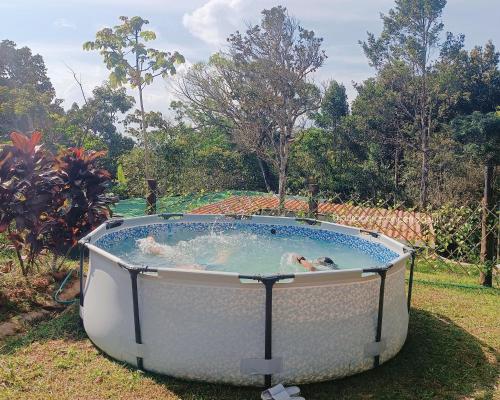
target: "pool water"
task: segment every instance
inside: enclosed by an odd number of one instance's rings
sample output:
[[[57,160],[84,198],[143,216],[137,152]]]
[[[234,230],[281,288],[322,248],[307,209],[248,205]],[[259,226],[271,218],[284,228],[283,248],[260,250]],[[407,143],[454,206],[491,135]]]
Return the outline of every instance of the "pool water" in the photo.
[[[308,271],[294,260],[294,255],[300,255],[311,261],[321,257],[330,257],[336,265],[335,269],[372,268],[384,265],[397,255],[381,245],[372,243],[356,237],[324,231],[315,230],[311,236],[307,234],[310,229],[293,227],[271,226],[263,227],[252,224],[236,227],[229,224],[175,224],[148,227],[130,228],[113,240],[106,240],[101,246],[111,253],[130,263],[152,267],[171,267],[190,268],[246,274],[265,274],[304,272]]]

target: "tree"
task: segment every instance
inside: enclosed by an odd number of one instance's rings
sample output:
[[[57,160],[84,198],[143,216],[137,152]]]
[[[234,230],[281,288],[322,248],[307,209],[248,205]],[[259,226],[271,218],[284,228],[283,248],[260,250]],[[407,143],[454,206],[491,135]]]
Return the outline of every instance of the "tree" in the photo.
[[[468,67],[466,70],[466,90],[468,94],[469,112],[478,111],[482,113],[488,113],[496,110],[494,108],[500,104],[500,72],[498,68],[500,54],[495,48],[492,42],[488,41],[484,47],[476,46],[469,52],[468,63]]]
[[[492,271],[495,255],[495,245],[494,234],[491,221],[494,217],[493,179],[495,167],[500,164],[500,112],[483,114],[477,111],[470,115],[458,117],[453,122],[456,139],[467,146],[467,151],[482,161],[484,168],[484,186],[482,206],[482,230],[480,256],[482,262],[488,264],[484,275],[482,273],[481,283],[486,286],[492,286]]]
[[[349,106],[347,100],[346,90],[344,85],[332,80],[328,84],[322,97],[319,110],[311,115],[312,118],[317,126],[323,129],[330,139],[330,145],[332,152],[334,162],[337,163],[338,157],[342,155],[342,150],[346,147],[343,133],[340,127],[343,120],[349,113]]]
[[[28,47],[17,48],[15,43],[9,40],[2,40],[0,44],[0,138],[7,138],[11,131],[27,131],[42,130],[50,126],[53,114],[62,114],[63,110],[60,106],[61,100],[55,99],[55,91],[47,75],[47,71],[42,57],[38,54],[34,56]]]
[[[420,206],[424,207],[428,201],[428,184],[429,172],[430,140],[434,127],[433,117],[435,112],[434,108],[433,95],[429,76],[431,71],[432,63],[431,59],[432,51],[439,46],[439,35],[443,29],[441,15],[447,0],[396,0],[395,8],[390,10],[387,16],[382,14],[383,30],[379,38],[375,38],[374,34],[369,32],[367,42],[360,42],[366,55],[369,59],[371,65],[379,71],[395,63],[401,63],[408,66],[414,86],[415,101],[413,110],[407,110],[409,114],[413,116],[415,125],[418,132],[422,157],[421,162],[420,191]]]
[[[368,79],[362,83],[355,86],[358,93],[352,104],[352,119],[357,131],[363,133],[364,143],[358,140],[359,144],[364,147],[367,154],[365,158],[372,161],[372,170],[380,168],[386,176],[379,176],[377,181],[384,181],[384,189],[389,189],[387,195],[392,193],[395,198],[400,198],[404,195],[402,186],[404,161],[406,153],[415,155],[416,145],[413,139],[414,131],[414,115],[408,111],[413,108],[415,99],[410,82],[412,78],[408,69],[403,63],[395,63],[380,71],[377,77]]]
[[[435,65],[436,71],[440,78],[440,85],[439,92],[447,100],[444,102],[451,120],[457,114],[466,115],[478,111],[482,113],[493,112],[500,101],[500,72],[498,68],[500,54],[496,49],[493,43],[489,40],[484,46],[474,46],[469,52],[464,49],[464,35],[455,36],[447,32],[447,37],[441,48],[440,56]]]
[[[223,117],[229,124],[232,140],[241,148],[272,164],[278,172],[278,190],[280,201],[280,210],[284,209],[290,145],[294,138],[299,119],[318,108],[320,97],[318,88],[310,82],[309,76],[322,65],[326,56],[321,49],[322,39],[315,36],[314,32],[302,28],[295,19],[289,16],[285,8],[280,6],[262,12],[261,25],[249,26],[245,33],[236,32],[228,37],[229,49],[227,53],[220,53],[212,57],[208,65],[200,64],[191,69],[181,83],[180,91],[191,104],[207,113]]]
[[[151,174],[151,169],[149,157],[150,153],[143,97],[143,91],[145,87],[153,82],[155,78],[160,76],[165,78],[176,73],[175,65],[184,62],[184,57],[176,51],[174,53],[166,52],[146,47],[146,43],[157,38],[153,31],[142,29],[150,22],[137,16],[130,18],[123,16],[119,18],[123,23],[112,28],[105,28],[97,32],[95,41],[86,42],[82,47],[86,50],[100,50],[107,68],[112,71],[109,77],[112,86],[119,86],[127,84],[138,90],[141,119],[142,140],[144,144],[145,168],[147,179]]]
[[[349,106],[347,100],[346,87],[332,79],[328,84],[326,89],[322,97],[320,105],[320,109],[317,113],[313,113],[312,116],[316,124],[321,128],[329,130],[332,134],[335,129],[340,123],[342,118],[349,114]]]
[[[84,98],[85,104],[80,107],[75,103],[67,113],[60,129],[62,133],[72,132],[68,145],[98,150],[107,149],[107,153],[100,161],[108,171],[115,175],[119,157],[134,147],[134,140],[121,134],[116,127],[121,121],[120,117],[131,109],[134,103],[134,98],[126,94],[125,88],[113,88],[108,82],[93,89],[93,96],[89,98]]]
[[[273,165],[273,155],[269,153],[269,139],[276,129],[275,125],[269,118],[266,107],[262,104],[260,96],[255,95],[259,91],[252,87],[253,81],[247,81],[241,68],[238,69],[229,57],[220,53],[212,56],[207,64],[200,63],[192,67],[179,83],[178,92],[180,96],[185,101],[172,102],[171,106],[177,113],[177,118],[181,121],[187,118],[197,131],[202,132],[208,129],[216,129],[223,133],[241,150],[250,155],[255,156],[267,191],[274,192],[272,183],[273,179],[269,164]]]

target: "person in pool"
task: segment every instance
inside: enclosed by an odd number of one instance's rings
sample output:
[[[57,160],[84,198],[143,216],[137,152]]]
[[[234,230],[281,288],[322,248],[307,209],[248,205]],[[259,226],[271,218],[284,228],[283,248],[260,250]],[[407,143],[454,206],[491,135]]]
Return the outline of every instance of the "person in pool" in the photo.
[[[139,247],[142,252],[152,255],[159,256],[165,256],[167,257],[172,255],[172,251],[168,246],[158,243],[152,235],[148,235],[146,238],[137,240]],[[220,264],[224,264],[229,256],[229,252],[225,251],[221,251],[218,255],[214,262],[209,265],[199,264],[195,263],[191,264],[177,264],[173,266],[176,268],[182,269],[197,270],[205,270],[211,266]]]
[[[327,271],[340,269],[338,267],[332,259],[328,257],[321,257],[317,259],[312,261],[308,261],[303,255],[294,254],[293,258],[295,262],[299,263],[303,267],[312,272],[319,271]]]

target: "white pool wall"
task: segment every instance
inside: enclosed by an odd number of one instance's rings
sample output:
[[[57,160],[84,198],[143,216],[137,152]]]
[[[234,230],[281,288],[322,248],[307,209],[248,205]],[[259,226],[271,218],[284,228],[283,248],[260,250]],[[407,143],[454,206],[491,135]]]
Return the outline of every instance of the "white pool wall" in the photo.
[[[243,385],[263,385],[263,375],[250,375],[241,369],[246,359],[263,359],[264,353],[265,289],[260,282],[242,282],[237,274],[208,271],[190,271],[165,268],[153,273],[138,274],[138,291],[140,323],[143,344],[135,344],[135,337],[130,273],[119,265],[127,263],[92,244],[105,234],[129,227],[166,222],[157,216],[128,219],[121,226],[107,230],[104,225],[89,236],[90,267],[84,290],[84,304],[81,313],[87,333],[94,344],[115,359],[135,365],[138,356],[143,359],[144,369],[180,378]],[[367,240],[381,242],[399,255],[393,267],[388,270],[385,285],[384,306],[381,344],[375,344],[381,277],[376,273],[363,273],[360,269],[296,274],[293,281],[275,284],[273,292],[273,326],[272,333],[273,359],[280,359],[282,370],[272,375],[273,382],[302,383],[334,379],[373,368],[375,353],[380,352],[380,361],[384,362],[396,355],[406,340],[408,321],[405,288],[406,247],[382,235],[377,238],[363,233],[356,228],[322,222],[320,226],[311,224],[310,229],[327,229],[351,235],[360,235]],[[235,223],[264,223],[290,225],[303,224],[289,218],[255,216],[250,220],[236,220]],[[219,216],[187,215],[177,222],[203,222],[226,219]]]

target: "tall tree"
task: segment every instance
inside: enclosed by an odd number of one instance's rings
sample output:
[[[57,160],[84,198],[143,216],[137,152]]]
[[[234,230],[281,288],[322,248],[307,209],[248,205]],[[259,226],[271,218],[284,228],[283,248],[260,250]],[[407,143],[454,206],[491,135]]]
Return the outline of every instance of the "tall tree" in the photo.
[[[47,74],[46,67],[42,57],[38,54],[34,55],[28,47],[17,48],[16,44],[9,40],[2,40],[0,44],[0,137],[5,138],[14,130],[25,132],[37,130],[43,130],[49,126],[51,122],[52,114],[62,114],[61,100],[56,99],[54,89]]]
[[[184,62],[184,57],[176,51],[172,53],[158,50],[147,46],[147,42],[156,39],[156,34],[150,30],[143,30],[149,21],[137,16],[131,18],[120,16],[122,23],[112,28],[105,28],[97,32],[95,41],[86,42],[82,47],[86,50],[100,50],[107,68],[112,71],[109,78],[112,85],[117,86],[127,84],[138,90],[141,119],[141,128],[145,150],[145,167],[147,179],[151,176],[151,167],[149,157],[149,145],[143,97],[144,88],[153,82],[155,78],[160,76],[165,78],[176,73],[175,65]]]
[[[228,37],[229,51],[212,57],[209,65],[199,65],[194,67],[181,83],[180,91],[189,102],[207,112],[223,116],[230,123],[232,137],[239,147],[254,153],[274,166],[278,172],[279,179],[278,190],[280,201],[280,210],[284,209],[290,148],[299,119],[319,107],[319,89],[310,82],[310,75],[322,65],[326,57],[321,48],[322,39],[315,36],[314,32],[305,29],[287,13],[286,8],[279,6],[262,12],[261,25],[249,26],[245,33],[236,32]]]
[[[340,124],[342,117],[348,116],[349,110],[349,106],[347,100],[346,88],[343,84],[339,84],[336,80],[332,80],[328,84],[322,98],[318,112],[311,114],[316,124],[320,127],[332,131]]]
[[[419,137],[421,154],[420,195],[419,201],[422,208],[428,203],[429,160],[430,156],[430,140],[434,127],[433,115],[435,111],[430,84],[430,74],[432,66],[432,51],[439,46],[439,36],[444,26],[441,20],[442,12],[446,4],[446,0],[396,0],[394,8],[386,15],[381,16],[383,23],[383,30],[379,38],[369,32],[367,42],[360,42],[366,55],[369,59],[371,65],[379,71],[396,62],[406,64],[411,72],[416,98],[414,110],[408,112],[414,115],[414,121]]]
[[[328,84],[322,97],[319,110],[311,115],[317,126],[323,129],[331,139],[331,146],[334,151],[334,159],[337,163],[337,157],[342,155],[341,143],[343,138],[342,131],[340,127],[342,121],[349,113],[349,106],[347,100],[346,90],[344,85],[332,80]]]

